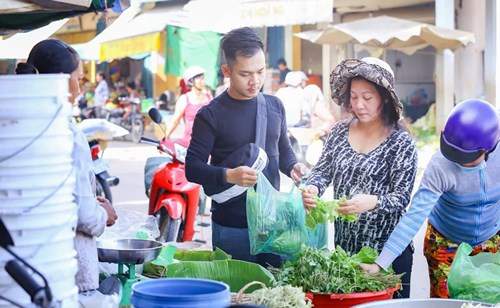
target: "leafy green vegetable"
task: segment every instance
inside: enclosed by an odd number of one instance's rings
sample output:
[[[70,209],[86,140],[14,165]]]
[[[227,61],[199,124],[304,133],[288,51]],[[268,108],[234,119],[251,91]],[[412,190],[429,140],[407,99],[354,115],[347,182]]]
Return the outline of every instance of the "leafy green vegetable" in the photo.
[[[306,226],[311,229],[313,229],[319,224],[323,224],[327,222],[333,222],[336,218],[340,218],[344,220],[349,222],[353,222],[357,220],[358,216],[354,214],[343,215],[338,213],[338,209],[341,203],[346,201],[345,197],[338,200],[324,201],[317,197],[316,200],[316,206],[310,210],[306,216]]]
[[[389,272],[381,272],[375,275],[366,274],[359,266],[360,262],[365,261],[374,260],[374,251],[369,248],[362,249],[359,254],[352,257],[339,246],[335,251],[331,253],[327,251],[309,248],[304,248],[295,260],[287,261],[281,269],[273,269],[279,286],[290,284],[297,287],[301,287],[306,291],[329,294],[335,293],[340,294],[374,291],[379,291],[394,287],[400,283],[400,275],[395,275]]]
[[[281,233],[274,238],[269,244],[269,248],[273,251],[278,252],[285,255],[293,255],[300,251],[302,244],[305,240],[305,234],[301,230],[295,229],[286,230]]]
[[[378,256],[378,255],[377,251],[370,247],[364,247],[356,254],[355,254],[351,257],[353,261],[355,261],[361,263],[373,264]]]

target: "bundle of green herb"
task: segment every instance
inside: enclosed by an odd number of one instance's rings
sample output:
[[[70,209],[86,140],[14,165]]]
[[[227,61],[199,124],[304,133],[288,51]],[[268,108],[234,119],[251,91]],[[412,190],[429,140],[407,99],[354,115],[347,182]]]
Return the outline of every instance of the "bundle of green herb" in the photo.
[[[351,214],[345,215],[339,214],[338,209],[341,203],[346,201],[346,199],[342,198],[338,200],[324,201],[317,197],[316,200],[316,207],[310,209],[306,216],[306,225],[308,228],[313,229],[319,224],[323,224],[327,222],[333,222],[337,218],[350,222],[356,221],[359,217],[355,214]]]
[[[304,248],[295,260],[286,262],[281,269],[273,270],[277,281],[278,285],[290,285],[303,288],[307,292],[330,294],[345,294],[363,292],[380,291],[397,286],[400,282],[400,275],[396,275],[391,272],[383,272],[373,275],[365,273],[359,266],[360,263],[373,263],[377,256],[377,252],[368,247],[363,248],[359,253],[351,256],[338,246],[335,251],[331,252],[309,248]]]

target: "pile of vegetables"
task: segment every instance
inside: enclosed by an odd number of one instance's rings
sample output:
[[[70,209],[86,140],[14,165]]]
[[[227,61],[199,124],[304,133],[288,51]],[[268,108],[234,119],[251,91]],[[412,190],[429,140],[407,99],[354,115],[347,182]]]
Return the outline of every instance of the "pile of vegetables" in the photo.
[[[338,212],[339,205],[347,200],[344,197],[338,200],[326,201],[321,200],[320,198],[316,197],[316,206],[310,210],[306,216],[306,226],[311,229],[313,229],[319,224],[323,224],[327,222],[332,222],[336,219],[339,218],[349,222],[357,221],[358,215],[354,214],[343,215]]]
[[[287,285],[291,285],[297,287],[302,287],[305,291],[322,294],[347,294],[351,293],[381,291],[396,286],[400,283],[400,275],[396,275],[391,272],[381,272],[374,275],[365,273],[359,266],[360,263],[374,263],[377,256],[377,252],[371,248],[365,247],[358,253],[351,256],[341,248],[337,247],[335,251],[331,252],[305,247],[300,253],[296,259],[285,263],[281,269],[274,269],[275,276],[277,280],[277,284],[282,286]]]
[[[285,286],[279,286],[271,288],[264,287],[266,288],[259,289],[248,295],[248,297],[253,304],[262,305],[269,308],[311,308],[312,306],[311,302],[307,299],[306,300],[306,295],[300,287],[293,287],[289,285]]]

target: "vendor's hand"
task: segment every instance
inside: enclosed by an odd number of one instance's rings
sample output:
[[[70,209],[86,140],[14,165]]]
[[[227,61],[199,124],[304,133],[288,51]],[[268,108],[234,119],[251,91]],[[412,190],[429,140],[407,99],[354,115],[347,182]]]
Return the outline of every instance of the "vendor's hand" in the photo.
[[[376,274],[381,271],[381,267],[377,264],[368,264],[362,263],[359,265],[364,272],[368,274]]]
[[[99,205],[103,207],[105,210],[107,214],[107,222],[106,224],[108,227],[113,225],[116,221],[118,218],[117,214],[114,208],[111,204],[109,200],[100,196],[97,196],[96,198]]]
[[[256,170],[246,166],[243,166],[232,169],[226,169],[226,181],[229,183],[234,184],[245,187],[251,187],[257,183],[257,174]]]
[[[315,207],[316,206],[316,202],[315,198],[317,197],[319,192],[317,187],[313,185],[308,185],[302,189],[302,198],[304,206],[306,209],[310,209]]]
[[[296,163],[293,168],[291,172],[291,176],[293,180],[296,184],[300,183],[301,179],[307,174],[308,174],[310,170],[302,163]]]
[[[350,214],[357,214],[365,212],[370,210],[376,207],[378,199],[378,197],[374,195],[360,194],[356,194],[351,199],[341,203],[338,212],[345,215]]]

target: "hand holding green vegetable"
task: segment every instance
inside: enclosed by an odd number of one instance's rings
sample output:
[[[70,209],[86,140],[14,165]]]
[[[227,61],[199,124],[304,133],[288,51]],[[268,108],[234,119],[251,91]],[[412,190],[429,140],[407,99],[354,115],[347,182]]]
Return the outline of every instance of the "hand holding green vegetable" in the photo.
[[[340,207],[338,209],[338,213],[345,215],[354,214],[358,214],[366,212],[376,207],[378,199],[378,197],[374,195],[362,194],[356,194],[351,199],[340,203]]]
[[[317,187],[313,185],[309,185],[302,189],[301,188],[302,194],[302,199],[304,206],[306,210],[310,210],[316,206],[316,199],[318,195],[319,192]]]
[[[311,208],[308,212],[306,216],[306,226],[311,229],[315,229],[317,225],[322,224],[329,222],[333,222],[336,218],[340,218],[346,221],[352,222],[357,220],[357,215],[355,214],[343,215],[339,213],[340,204],[346,200],[344,199],[328,201],[324,201],[315,196],[315,206]]]

